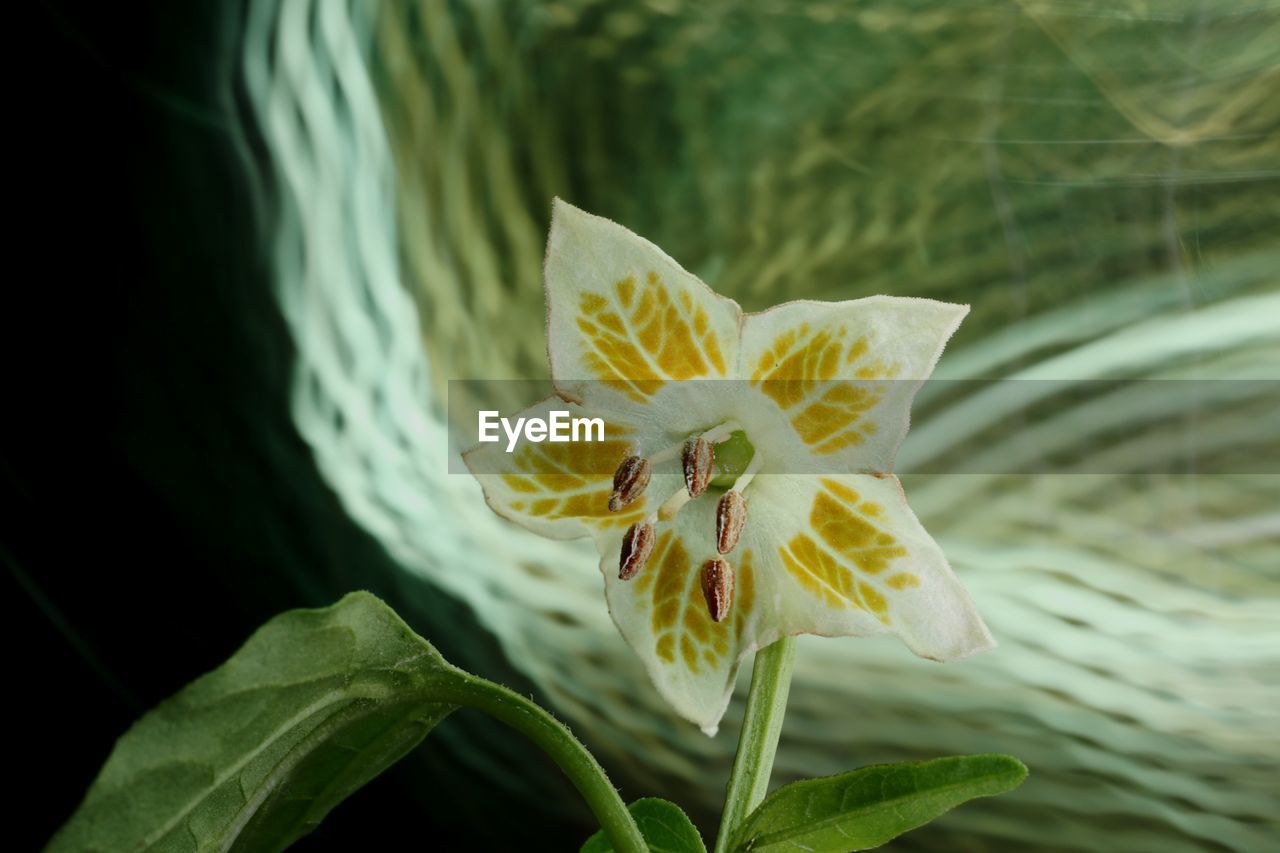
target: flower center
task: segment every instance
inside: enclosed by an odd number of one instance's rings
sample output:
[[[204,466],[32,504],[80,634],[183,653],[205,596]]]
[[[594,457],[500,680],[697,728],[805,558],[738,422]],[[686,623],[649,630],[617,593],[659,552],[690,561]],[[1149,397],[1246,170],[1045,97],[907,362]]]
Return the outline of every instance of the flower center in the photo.
[[[739,429],[732,432],[728,438],[715,447],[714,464],[714,473],[709,485],[718,489],[728,489],[734,486],[739,477],[743,475],[756,455],[755,449],[744,431]]]
[[[632,455],[623,461],[614,476],[614,489],[609,504],[611,510],[616,511],[639,497],[650,483],[653,465],[680,456],[685,484],[642,521],[632,525],[625,534],[621,548],[619,579],[630,580],[644,567],[656,542],[656,525],[674,518],[685,504],[703,495],[711,485],[719,492],[712,546],[716,555],[702,564],[700,583],[711,618],[717,622],[724,620],[731,606],[734,583],[733,568],[724,557],[736,548],[746,522],[748,505],[743,493],[762,465],[762,457],[736,422],[729,421],[691,437],[681,444],[661,450],[646,457]]]

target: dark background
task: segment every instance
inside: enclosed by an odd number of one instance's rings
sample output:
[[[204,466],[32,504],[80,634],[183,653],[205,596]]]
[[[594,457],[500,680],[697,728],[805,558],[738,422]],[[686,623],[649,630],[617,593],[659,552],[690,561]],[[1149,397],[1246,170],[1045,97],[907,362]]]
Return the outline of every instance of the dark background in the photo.
[[[405,583],[384,551],[346,516],[293,429],[286,406],[292,352],[274,302],[240,162],[231,154],[219,86],[228,56],[223,3],[117,3],[41,3],[13,34],[30,58],[15,82],[22,116],[17,131],[20,234],[4,297],[5,430],[0,475],[4,509],[0,540],[10,669],[7,729],[18,747],[8,771],[29,793],[7,822],[11,849],[39,848],[75,808],[117,738],[141,712],[228,657],[258,624],[287,607],[327,605],[348,589],[369,588],[395,604]],[[593,829],[562,790],[545,791],[540,805],[513,779],[513,790],[478,798],[468,743],[494,744],[512,767],[541,768],[546,760],[484,718],[457,714],[408,759],[341,807],[299,849],[347,849],[409,838],[419,847],[468,827],[467,848],[530,847],[527,810],[535,810],[539,833],[550,849],[571,848]],[[437,597],[430,632],[444,654],[459,663],[476,656],[499,659],[465,608]],[[531,693],[512,672],[486,673]]]

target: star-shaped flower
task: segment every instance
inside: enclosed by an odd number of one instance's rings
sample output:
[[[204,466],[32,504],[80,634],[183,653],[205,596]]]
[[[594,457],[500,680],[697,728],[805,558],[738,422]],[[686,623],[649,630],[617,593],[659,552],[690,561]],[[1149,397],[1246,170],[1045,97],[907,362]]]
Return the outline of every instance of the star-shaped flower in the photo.
[[[509,454],[501,443],[480,444],[464,456],[493,510],[539,534],[556,538],[592,537],[599,549],[609,611],[625,639],[640,656],[659,690],[681,715],[713,732],[727,705],[742,658],[785,635],[864,636],[894,632],[918,655],[949,662],[994,645],[983,621],[940,550],[908,507],[890,465],[909,424],[909,404],[969,308],[925,299],[880,296],[835,303],[798,301],[752,315],[716,293],[652,244],[618,225],[556,200],[545,263],[548,345],[555,395],[517,416],[547,418],[552,409],[605,421],[605,440],[523,444]]]

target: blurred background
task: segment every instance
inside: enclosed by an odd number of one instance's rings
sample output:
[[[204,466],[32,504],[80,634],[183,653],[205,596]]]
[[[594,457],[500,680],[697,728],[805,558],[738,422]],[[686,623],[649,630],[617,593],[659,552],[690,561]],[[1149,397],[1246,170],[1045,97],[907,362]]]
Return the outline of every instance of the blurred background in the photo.
[[[627,800],[658,792],[685,805],[710,837],[742,711],[739,696],[714,740],[668,711],[609,621],[591,547],[540,540],[490,514],[471,479],[447,472],[446,381],[546,377],[540,259],[553,195],[628,225],[750,311],[793,298],[842,299],[887,292],[972,304],[936,375],[951,379],[1196,379],[1195,411],[1155,411],[1077,395],[1004,411],[966,393],[923,394],[899,465],[914,509],[947,552],[1001,644],[997,651],[946,668],[915,659],[895,640],[803,640],[776,781],[864,764],[990,750],[1022,757],[1033,775],[1014,795],[968,805],[890,845],[893,850],[1262,850],[1275,843],[1280,792],[1280,413],[1262,380],[1280,380],[1280,5],[1196,0],[890,2],[611,0],[240,0],[224,3],[79,4],[57,0],[36,5],[14,35],[40,58],[13,80],[24,124],[19,134],[20,251],[34,262],[6,288],[3,558],[13,681],[26,698],[7,704],[26,745],[15,771],[38,783],[37,802],[17,817],[19,847],[38,847],[71,812],[116,738],[140,712],[229,655],[256,625],[285,607],[326,605],[355,587],[381,594],[454,663],[533,695],[570,724],[607,766]],[[368,832],[428,845],[433,832],[470,838],[444,849],[574,849],[594,826],[553,765],[486,718],[458,713],[397,768],[338,809],[302,849],[368,847]],[[1053,452],[1043,475],[936,474],[983,429],[1014,426]],[[991,458],[1024,450],[991,441]]]

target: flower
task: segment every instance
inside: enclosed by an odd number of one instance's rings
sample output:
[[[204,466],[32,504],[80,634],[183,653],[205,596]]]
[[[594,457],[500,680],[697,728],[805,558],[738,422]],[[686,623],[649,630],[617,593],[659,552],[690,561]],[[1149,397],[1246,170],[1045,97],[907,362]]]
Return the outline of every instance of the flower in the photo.
[[[909,424],[909,404],[968,308],[925,299],[879,296],[838,303],[797,301],[751,315],[713,291],[652,244],[620,226],[556,199],[545,262],[548,348],[555,395],[517,416],[546,419],[553,409],[605,421],[605,440],[523,444],[511,453],[497,443],[480,444],[463,456],[496,513],[552,539],[591,536],[598,548],[609,610],[622,635],[643,661],[658,690],[681,715],[713,733],[730,698],[740,660],[784,635],[865,636],[892,632],[918,655],[949,662],[993,646],[988,630],[942,553],[911,511],[890,465]]]

